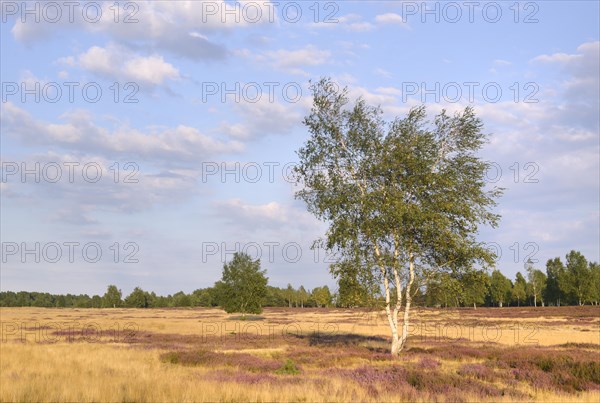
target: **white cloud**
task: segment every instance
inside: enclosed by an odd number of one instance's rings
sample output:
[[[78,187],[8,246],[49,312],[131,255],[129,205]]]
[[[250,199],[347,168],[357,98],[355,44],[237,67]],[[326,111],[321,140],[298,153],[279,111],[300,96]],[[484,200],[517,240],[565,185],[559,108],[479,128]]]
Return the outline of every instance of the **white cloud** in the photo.
[[[381,68],[377,68],[374,72],[376,74],[382,77],[386,78],[390,78],[392,77],[392,73],[386,70]]]
[[[296,103],[282,102],[270,102],[266,96],[262,96],[258,102],[242,102],[234,104],[234,110],[240,118],[239,123],[223,122],[219,130],[236,139],[243,140],[253,139],[270,135],[281,135],[289,133],[301,120],[303,112],[308,107],[301,101]]]
[[[238,228],[247,230],[266,229],[280,230],[286,227],[304,231],[313,231],[319,226],[318,221],[305,210],[286,205],[273,201],[263,204],[251,204],[238,199],[229,199],[229,200],[217,202],[215,204],[218,210],[218,214],[225,218],[232,223]]]
[[[222,0],[210,1],[138,1],[131,3],[133,7],[120,5],[117,23],[116,9],[112,2],[98,2],[101,8],[99,21],[93,23],[85,20],[82,16],[81,5],[73,12],[74,20],[70,22],[67,8],[63,9],[63,17],[57,23],[50,23],[43,20],[36,24],[31,17],[24,22],[16,17],[12,32],[15,38],[23,43],[32,43],[47,40],[62,30],[78,29],[107,35],[113,40],[128,44],[134,44],[152,53],[159,51],[167,51],[173,54],[196,60],[217,60],[225,58],[228,53],[226,46],[215,41],[214,37],[223,33],[227,33],[235,29],[243,29],[262,25],[277,17],[272,12],[274,5],[267,1],[245,1],[233,3]]]
[[[91,47],[85,52],[75,57],[68,57],[62,59],[64,63],[77,65],[86,70],[99,75],[121,80],[131,80],[141,84],[160,85],[169,80],[176,80],[180,78],[179,70],[169,63],[165,62],[163,57],[158,55],[154,55],[146,57],[134,54],[128,49],[112,44],[104,48],[96,46]]]
[[[410,26],[404,19],[401,15],[394,13],[386,13],[384,14],[380,14],[375,17],[375,21],[380,25],[398,25],[409,30]]]
[[[548,62],[552,63],[553,62],[566,63],[580,58],[582,55],[572,55],[564,53],[555,53],[551,55],[540,55],[531,60],[533,61]]]
[[[28,170],[42,172],[40,181],[21,180],[19,173],[6,177],[7,181],[10,185],[10,192],[1,195],[9,199],[17,199],[20,204],[36,206],[33,210],[39,214],[39,201],[44,200],[44,219],[79,226],[101,226],[101,222],[96,216],[101,213],[130,213],[144,211],[158,205],[171,205],[180,203],[197,193],[197,180],[200,175],[200,170],[174,168],[154,170],[138,160],[115,166],[115,159],[96,154],[64,153],[47,152],[43,154],[35,154],[22,158],[5,158],[5,160],[19,161],[19,168],[26,167]],[[86,180],[84,174],[94,178],[93,182]],[[44,175],[53,177],[52,181],[47,180]],[[90,170],[84,170],[86,166],[94,167]],[[50,164],[55,167],[45,171]]]
[[[310,27],[320,29],[335,29],[340,28],[348,31],[359,32],[365,32],[371,30],[376,27],[371,23],[363,20],[362,16],[358,14],[348,14],[342,16],[336,17],[337,21],[336,23],[313,23],[309,24]]]
[[[305,75],[309,75],[301,68],[307,66],[316,66],[330,62],[331,52],[326,50],[321,50],[311,44],[301,49],[293,50],[281,49],[274,51],[269,51],[258,57],[257,60],[266,62],[272,65],[274,68],[294,74]]]
[[[135,156],[168,164],[183,161],[197,161],[206,156],[218,153],[241,152],[244,147],[239,141],[224,142],[202,133],[197,129],[183,124],[157,132],[144,132],[124,126],[111,131],[96,124],[92,115],[86,111],[76,111],[60,116],[66,123],[50,123],[37,120],[24,110],[17,107],[8,101],[3,107],[2,123],[4,135],[16,137],[29,144],[50,146],[76,152],[88,152],[103,153],[108,156]]]
[[[348,24],[348,28],[352,31],[359,32],[365,32],[370,30],[374,28],[373,24],[372,24],[368,22],[355,22],[357,23],[352,23]]]

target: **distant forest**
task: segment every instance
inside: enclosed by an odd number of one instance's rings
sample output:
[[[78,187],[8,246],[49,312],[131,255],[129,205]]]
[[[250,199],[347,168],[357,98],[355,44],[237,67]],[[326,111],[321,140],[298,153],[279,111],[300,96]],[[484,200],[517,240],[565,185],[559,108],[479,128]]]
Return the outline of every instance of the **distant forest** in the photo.
[[[523,274],[518,272],[513,282],[496,269],[490,272],[474,270],[459,274],[443,273],[430,278],[420,278],[414,288],[413,304],[419,306],[436,307],[519,306],[599,305],[600,299],[600,265],[596,262],[589,262],[578,250],[567,253],[565,263],[558,257],[547,261],[545,272],[535,268],[531,262]],[[199,307],[223,307],[223,299],[228,297],[219,291],[218,283],[213,287],[198,289],[189,294],[180,291],[172,295],[160,296],[137,287],[126,297],[115,285],[109,285],[104,295],[71,294],[57,295],[48,293],[20,291],[0,291],[0,307],[28,307],[103,308],[123,307],[136,308]],[[263,307],[340,307],[345,308],[362,307],[377,308],[383,306],[384,302],[379,290],[354,278],[342,277],[337,279],[337,291],[331,292],[327,285],[309,290],[302,286],[296,288],[289,284],[285,289],[267,285]]]

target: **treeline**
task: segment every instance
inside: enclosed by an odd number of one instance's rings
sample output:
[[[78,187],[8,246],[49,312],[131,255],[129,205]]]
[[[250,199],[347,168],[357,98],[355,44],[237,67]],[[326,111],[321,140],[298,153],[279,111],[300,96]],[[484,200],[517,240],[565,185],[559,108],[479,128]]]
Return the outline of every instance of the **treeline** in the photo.
[[[513,282],[497,270],[488,273],[484,271],[469,271],[461,274],[439,273],[428,278],[422,277],[417,281],[413,291],[413,304],[417,306],[440,307],[512,306],[577,305],[589,304],[598,305],[600,301],[600,265],[596,262],[589,262],[578,250],[567,253],[565,263],[558,257],[547,261],[545,271],[537,269],[530,261],[524,275],[518,271]],[[213,287],[198,289],[189,294],[180,291],[172,295],[160,296],[137,287],[126,297],[115,285],[109,285],[104,296],[80,294],[57,295],[37,292],[0,292],[0,307],[65,307],[88,308],[126,307],[139,308],[198,307],[220,307],[227,296],[220,287],[221,282],[217,282]],[[290,284],[285,288],[267,286],[263,307],[366,307],[375,308],[383,306],[384,300],[380,289],[375,285],[359,281],[351,276],[338,278],[338,290],[333,294],[327,286],[307,290],[302,286],[295,288]]]
[[[123,296],[122,292],[114,285],[109,285],[106,292],[103,296],[95,295],[91,297],[85,294],[77,295],[58,295],[46,293],[21,291],[17,292],[8,291],[0,292],[0,306],[7,307],[55,307],[98,308],[126,307],[137,308],[197,307],[214,307],[223,306],[223,299],[228,297],[221,292],[220,288],[217,284],[213,287],[198,289],[189,294],[180,291],[172,295],[160,296],[137,287],[128,296]],[[301,286],[297,289],[288,284],[287,288],[282,288],[267,286],[267,291],[263,306],[270,307],[332,307],[333,296],[327,286],[317,287],[310,291]]]
[[[425,295],[425,303],[429,306],[439,306],[450,307],[483,305],[490,306],[519,306],[523,305],[538,306],[550,305],[554,306],[567,305],[580,305],[587,304],[598,305],[600,301],[600,265],[596,262],[589,262],[579,251],[572,251],[567,254],[565,263],[558,257],[547,261],[545,271],[535,268],[533,264],[528,262],[525,276],[518,271],[513,282],[496,269],[490,274],[480,271],[476,271],[461,275],[441,274],[429,282]]]

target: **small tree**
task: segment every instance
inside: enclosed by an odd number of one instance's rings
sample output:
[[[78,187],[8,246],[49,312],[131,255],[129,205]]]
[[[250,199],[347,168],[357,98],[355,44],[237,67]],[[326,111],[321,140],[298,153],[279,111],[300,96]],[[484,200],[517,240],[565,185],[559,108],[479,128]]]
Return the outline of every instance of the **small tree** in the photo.
[[[485,302],[485,298],[488,292],[490,284],[490,277],[484,270],[473,270],[462,275],[460,281],[462,290],[461,294],[461,298],[466,307],[472,305],[476,309],[477,304],[481,305]]]
[[[591,275],[586,258],[579,251],[571,250],[566,257],[566,277],[565,275],[566,288],[574,297],[578,305],[582,305],[588,297],[592,288],[591,279]]]
[[[377,301],[380,294],[378,289],[380,288],[371,272],[360,266],[360,262],[348,260],[344,260],[330,265],[330,272],[337,280],[338,288],[336,304],[341,307],[353,308],[356,307],[368,307],[370,308],[379,307]]]
[[[301,308],[304,308],[304,302],[308,300],[309,294],[303,286],[301,285],[298,291],[298,299],[300,300]]]
[[[512,298],[517,300],[517,305],[520,306],[520,301],[525,300],[527,296],[526,292],[527,288],[527,283],[525,279],[521,273],[517,272],[514,285],[512,292]]]
[[[456,277],[449,273],[441,272],[443,273],[437,273],[429,279],[427,283],[426,300],[428,305],[433,306],[442,306],[446,308],[450,306],[458,307],[461,294],[461,283]]]
[[[284,292],[286,301],[287,301],[289,309],[290,308],[292,307],[292,303],[295,299],[296,291],[291,284],[288,283],[287,287]]]
[[[546,301],[548,302],[552,301],[557,306],[561,306],[561,300],[564,304],[568,291],[565,267],[559,257],[547,260],[546,267],[547,280],[546,291]]]
[[[147,297],[147,293],[143,291],[140,287],[135,287],[131,294],[126,297],[124,301],[127,307],[138,308],[147,308],[149,305]]]
[[[122,300],[122,292],[114,285],[109,285],[106,292],[103,297],[103,307],[111,307],[115,308],[121,306]]]
[[[537,303],[538,299],[542,302],[542,306],[544,305],[543,298],[547,281],[547,277],[542,271],[535,269],[530,259],[527,263],[527,268],[529,284],[529,290],[530,294],[533,298],[534,302],[534,306],[537,307]]]
[[[490,294],[492,301],[496,303],[499,307],[503,307],[504,303],[510,300],[511,295],[512,291],[512,285],[509,279],[504,276],[499,270],[493,270],[491,277],[490,290]]]
[[[231,262],[224,264],[222,278],[219,286],[220,290],[220,303],[224,310],[228,313],[238,312],[244,315],[248,313],[258,314],[262,312],[262,307],[267,294],[267,285],[268,279],[265,275],[267,271],[261,270],[260,259],[253,261],[249,255],[244,253],[235,253]]]
[[[327,285],[322,287],[316,287],[312,292],[312,298],[317,306],[318,307],[326,307],[331,304],[332,296]]]

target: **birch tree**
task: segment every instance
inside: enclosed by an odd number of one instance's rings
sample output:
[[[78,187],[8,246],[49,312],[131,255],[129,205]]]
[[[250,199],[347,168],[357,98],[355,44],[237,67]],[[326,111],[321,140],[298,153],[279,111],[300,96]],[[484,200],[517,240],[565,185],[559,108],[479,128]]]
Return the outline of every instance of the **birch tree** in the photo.
[[[485,175],[489,165],[475,155],[486,141],[481,122],[470,107],[451,117],[445,111],[436,116],[431,124],[427,123],[425,107],[412,108],[406,117],[387,122],[383,120],[381,108],[368,105],[361,97],[350,106],[347,89],[340,90],[330,79],[322,79],[311,85],[313,104],[310,114],[303,120],[311,136],[298,151],[299,162],[294,171],[301,188],[295,196],[305,202],[309,211],[330,225],[321,245],[351,263],[348,268],[359,262],[362,270],[371,272],[380,282],[385,298],[385,309],[392,337],[391,353],[399,356],[407,340],[415,279],[421,272],[442,271],[457,271],[476,264],[486,267],[493,264],[495,255],[474,238],[480,225],[496,226],[500,216],[490,212],[503,190],[496,188],[486,190]]]
[[[544,306],[543,297],[546,293],[545,290],[547,282],[547,277],[542,271],[535,269],[531,260],[527,260],[527,268],[528,278],[530,287],[530,293],[533,298],[534,302],[534,306],[537,307],[538,298]]]
[[[566,275],[564,280],[566,289],[573,295],[578,305],[582,306],[589,295],[592,288],[591,275],[586,258],[579,251],[571,250],[566,256]]]

